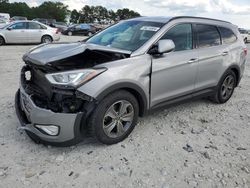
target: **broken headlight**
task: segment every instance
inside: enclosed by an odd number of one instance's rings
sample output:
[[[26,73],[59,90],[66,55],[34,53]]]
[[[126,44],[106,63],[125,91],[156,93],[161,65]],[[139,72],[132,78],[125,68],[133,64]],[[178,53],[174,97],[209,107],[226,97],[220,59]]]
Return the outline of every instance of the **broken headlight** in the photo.
[[[62,72],[57,73],[47,74],[46,77],[49,81],[50,83],[59,85],[76,86],[81,85],[95,77],[105,71],[107,69],[81,69],[83,70],[78,70]]]

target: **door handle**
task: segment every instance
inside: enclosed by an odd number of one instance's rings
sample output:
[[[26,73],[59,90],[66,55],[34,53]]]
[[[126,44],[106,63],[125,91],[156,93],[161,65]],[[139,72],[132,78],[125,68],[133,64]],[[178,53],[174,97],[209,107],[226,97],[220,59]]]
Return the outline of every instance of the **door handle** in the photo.
[[[193,58],[191,59],[186,63],[191,64],[197,62],[198,62],[198,58]]]
[[[230,53],[226,51],[222,53],[222,56],[226,56]]]

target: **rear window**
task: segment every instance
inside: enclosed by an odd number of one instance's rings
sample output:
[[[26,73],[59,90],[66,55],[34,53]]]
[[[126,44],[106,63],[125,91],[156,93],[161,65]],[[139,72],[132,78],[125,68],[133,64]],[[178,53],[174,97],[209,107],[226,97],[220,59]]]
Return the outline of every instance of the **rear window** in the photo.
[[[42,26],[40,24],[33,22],[29,22],[28,25],[28,29],[42,29]]]
[[[220,45],[221,43],[220,35],[217,29],[217,27],[210,25],[197,24],[196,27],[197,37],[198,43],[198,47],[201,48],[215,46]]]
[[[237,39],[236,35],[234,34],[232,30],[227,28],[221,27],[219,27],[219,28],[221,35],[223,44],[229,44],[235,42]]]

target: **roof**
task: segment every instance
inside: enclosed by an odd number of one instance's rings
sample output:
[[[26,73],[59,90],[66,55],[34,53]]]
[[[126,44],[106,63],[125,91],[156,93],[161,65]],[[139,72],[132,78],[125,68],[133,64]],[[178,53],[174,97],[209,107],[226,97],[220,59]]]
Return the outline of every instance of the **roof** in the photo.
[[[143,17],[139,17],[131,19],[130,20],[146,21],[165,23],[166,23],[174,17],[155,16],[151,16],[147,17],[145,16],[141,16]]]
[[[161,16],[153,16],[147,17],[141,16],[143,17],[138,17],[130,20],[146,21],[158,22],[165,23],[166,23],[173,20],[178,19],[186,18],[187,19],[202,19],[206,20],[217,21],[227,23],[231,23],[229,22],[217,19],[208,18],[202,17],[184,16],[169,17]]]

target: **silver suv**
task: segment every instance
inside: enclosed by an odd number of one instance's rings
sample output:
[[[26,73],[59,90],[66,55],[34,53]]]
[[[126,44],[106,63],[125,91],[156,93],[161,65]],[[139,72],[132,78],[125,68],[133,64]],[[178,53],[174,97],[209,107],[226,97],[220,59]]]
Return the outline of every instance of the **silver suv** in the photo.
[[[112,144],[122,141],[131,133],[137,122],[138,116],[142,116],[154,109],[197,96],[203,97],[207,96],[217,103],[224,103],[229,100],[240,81],[244,71],[246,60],[247,50],[237,27],[227,22],[213,19],[190,17],[142,17],[124,21],[112,26],[84,41],[72,43],[50,44],[44,44],[32,49],[22,57],[26,65],[21,69],[21,84],[16,96],[16,111],[21,123],[21,127],[34,141],[46,144],[61,146],[71,145],[79,142],[88,135],[91,134],[104,144]]]

